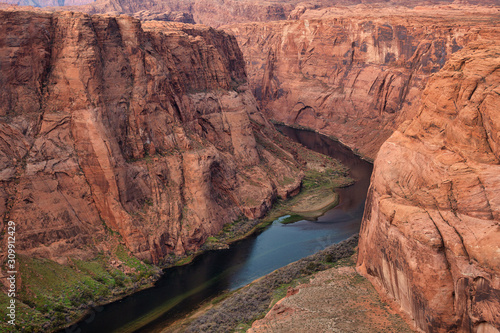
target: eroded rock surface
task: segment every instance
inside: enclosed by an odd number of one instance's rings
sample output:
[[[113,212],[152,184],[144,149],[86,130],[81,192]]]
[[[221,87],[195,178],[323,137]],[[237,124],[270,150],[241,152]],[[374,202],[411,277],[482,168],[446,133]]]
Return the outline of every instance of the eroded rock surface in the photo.
[[[414,332],[389,306],[381,301],[378,294],[367,280],[358,275],[353,267],[342,266],[317,273],[306,283],[301,284],[294,288],[289,287],[286,297],[276,303],[263,319],[254,322],[248,333],[277,333],[300,332],[346,332],[369,333],[380,332],[407,333]]]
[[[189,23],[194,24],[195,22],[192,15],[188,13],[176,11],[156,12],[148,10],[142,10],[132,14],[132,16],[142,21],[153,21],[151,20],[160,21],[169,21],[176,22]]]
[[[389,2],[385,0],[317,0],[309,2],[301,0],[289,0],[285,1],[277,0],[155,0],[143,1],[121,0],[2,0],[8,3],[26,6],[43,7],[52,10],[61,10],[62,6],[73,11],[80,11],[92,14],[100,13],[127,14],[133,15],[141,11],[147,11],[151,13],[150,18],[160,15],[164,17],[167,14],[174,18],[182,16],[189,17],[194,17],[196,23],[218,27],[222,25],[246,22],[264,22],[289,19],[299,19],[307,10],[335,6],[351,6],[361,4],[380,4],[384,6],[405,6],[412,7],[423,4],[447,4],[456,3],[490,5],[498,5],[497,0],[426,0],[422,1],[408,0],[399,0]]]
[[[208,25],[215,27],[230,23],[258,21],[260,22],[286,19],[290,12],[295,9],[295,4],[300,2],[296,0],[284,2],[278,1],[250,1],[228,0],[154,0],[146,2],[142,2],[130,0],[99,0],[95,2],[80,6],[71,6],[65,8],[75,11],[80,11],[92,14],[101,13],[126,14],[135,15],[139,12],[146,11],[151,13],[150,18],[153,15],[160,15],[164,13],[179,13],[176,15],[183,15],[187,17],[192,17],[196,23]],[[57,6],[49,9],[52,10],[61,10]]]
[[[24,11],[0,11],[0,181],[0,215],[17,223],[17,244],[19,252],[64,262],[66,257],[88,258],[114,241],[122,241],[134,255],[156,263],[169,253],[181,254],[198,248],[209,235],[216,234],[223,225],[243,215],[256,219],[264,214],[278,195],[284,197],[296,192],[300,184],[302,162],[295,152],[278,147],[272,139],[277,133],[258,111],[255,100],[247,86],[243,59],[235,39],[222,32],[207,28],[156,22],[144,23],[127,16],[91,16],[81,13],[59,12],[54,14]]]
[[[358,270],[372,281],[379,291],[396,300],[403,311],[411,315],[417,328],[429,332],[500,332],[500,67],[500,34],[495,41],[474,43],[455,54],[440,72],[432,77],[422,95],[422,104],[417,118],[403,124],[383,145],[376,160],[360,236]]]
[[[422,92],[430,75],[438,71],[450,56],[472,41],[479,39],[495,39],[491,34],[492,27],[498,26],[500,16],[498,7],[467,7],[453,6],[417,7],[413,9],[401,7],[359,5],[316,10],[305,8],[291,16],[299,20],[231,25],[224,28],[235,34],[245,58],[250,85],[266,116],[289,125],[306,126],[327,135],[333,135],[370,158],[374,158],[381,145],[402,122],[415,116],[421,101]]]

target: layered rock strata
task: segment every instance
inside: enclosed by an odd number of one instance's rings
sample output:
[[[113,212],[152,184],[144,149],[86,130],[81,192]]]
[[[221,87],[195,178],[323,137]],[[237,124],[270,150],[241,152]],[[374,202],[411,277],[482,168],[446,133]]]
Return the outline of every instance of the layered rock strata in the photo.
[[[130,0],[102,0],[82,6],[71,6],[70,10],[87,12],[91,14],[102,13],[125,14],[135,15],[137,12],[144,11],[159,14],[167,12],[178,12],[193,17],[196,23],[217,27],[224,24],[242,22],[280,20],[286,19],[288,14],[294,9],[293,0],[291,3],[287,2],[248,1],[228,0],[156,0],[145,2],[141,2]],[[57,10],[59,8],[51,8]]]
[[[421,95],[429,76],[439,70],[450,56],[472,41],[479,39],[492,39],[491,27],[498,27],[500,15],[497,7],[473,7],[464,8],[459,6],[406,8],[381,6],[352,6],[315,10],[305,8],[293,16],[299,20],[231,25],[224,28],[236,36],[245,57],[250,85],[266,116],[289,125],[304,126],[338,138],[367,157],[374,158],[381,145],[403,121],[414,117],[421,101]]]
[[[3,0],[3,2],[25,6],[43,7],[52,10],[60,10],[62,5],[73,11],[83,11],[91,14],[102,13],[125,14],[135,15],[137,12],[144,11],[152,12],[152,16],[176,13],[183,16],[194,17],[196,23],[217,27],[222,25],[246,22],[264,22],[289,19],[297,19],[309,9],[324,8],[334,6],[351,6],[361,4],[380,4],[387,8],[395,6],[407,6],[412,7],[423,4],[450,4],[459,2],[455,0],[427,0],[423,1],[405,0],[392,1],[380,0],[317,0],[310,2],[305,2],[301,0],[289,0],[285,1],[275,0],[154,0],[144,1],[120,0]],[[461,2],[466,4],[497,5],[497,0],[466,0]]]
[[[94,16],[68,12],[47,13],[22,11],[0,11],[0,214],[4,221],[13,220],[17,225],[17,246],[20,253],[65,262],[67,257],[88,258],[101,250],[106,251],[111,241],[121,241],[136,256],[156,263],[169,253],[180,254],[197,249],[209,235],[216,234],[224,225],[242,215],[252,218],[262,217],[277,196],[286,197],[300,187],[302,162],[295,152],[281,148],[272,141],[278,134],[262,116],[247,85],[242,56],[235,39],[222,32],[208,28],[155,22],[142,24],[131,17]]]
[[[132,16],[142,21],[167,21],[187,23],[194,24],[195,22],[192,15],[188,13],[176,11],[172,11],[156,12],[148,10],[141,10],[141,11],[133,13]]]
[[[412,317],[417,328],[427,332],[500,332],[500,60],[499,33],[495,42],[481,41],[459,51],[449,61],[442,70],[432,77],[422,95],[422,102],[417,118],[403,124],[382,146],[376,160],[360,235],[358,271],[370,279],[380,292],[397,301],[403,310]]]

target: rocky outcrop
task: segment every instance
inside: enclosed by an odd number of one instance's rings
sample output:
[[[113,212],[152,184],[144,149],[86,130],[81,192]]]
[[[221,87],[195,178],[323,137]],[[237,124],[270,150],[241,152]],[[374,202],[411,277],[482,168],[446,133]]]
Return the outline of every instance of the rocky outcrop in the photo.
[[[370,279],[380,292],[397,301],[403,311],[411,315],[417,328],[427,332],[500,332],[500,183],[500,45],[500,32],[492,42],[482,41],[471,45],[456,53],[439,73],[432,77],[422,95],[422,101],[418,116],[412,121],[405,122],[383,145],[376,160],[360,236],[358,264],[358,271]]]
[[[167,12],[178,12],[195,18],[196,23],[209,25],[215,27],[225,24],[241,22],[262,21],[281,20],[286,19],[288,15],[301,0],[293,0],[285,2],[279,1],[203,0],[151,0],[146,2],[129,0],[98,0],[96,1],[88,1],[84,3],[67,4],[70,10],[86,12],[91,14],[102,13],[125,14],[135,15],[139,11],[147,11],[158,15]],[[59,6],[55,0],[47,0],[47,4],[42,4],[42,6]],[[17,3],[25,5],[29,5],[28,1],[22,3],[18,0],[5,0],[11,3]],[[331,0],[323,0],[322,3],[329,4],[338,2]],[[55,7],[51,10],[59,10],[60,8]]]
[[[195,22],[192,15],[188,13],[175,11],[170,11],[158,13],[147,10],[142,10],[132,14],[132,16],[142,21],[153,21],[151,20],[160,21],[167,21],[187,23],[194,24]]]
[[[294,1],[279,2],[257,1],[246,1],[230,0],[232,1],[219,0],[215,1],[211,0],[195,0],[193,7],[193,14],[196,22],[213,26],[218,27],[224,24],[242,22],[264,22],[278,20],[283,20],[287,18],[288,13],[294,9]]]
[[[438,71],[450,56],[472,41],[489,37],[491,26],[498,26],[500,15],[497,7],[471,7],[467,9],[458,6],[405,8],[401,7],[373,6],[360,5],[316,10],[305,8],[291,16],[300,20],[232,25],[224,28],[236,36],[244,54],[250,85],[266,116],[290,125],[301,125],[335,137],[366,156],[374,158],[381,145],[404,120],[413,118],[420,103],[422,92],[430,75]]]
[[[172,12],[183,13],[187,16],[193,17],[196,23],[217,27],[224,24],[242,22],[280,20],[286,19],[287,16],[295,7],[293,3],[273,2],[255,1],[219,0],[154,0],[146,2],[141,2],[130,0],[99,0],[84,6],[79,6],[69,7],[70,10],[87,12],[91,14],[102,13],[125,14],[135,15],[137,12],[146,11],[157,15],[167,12]]]
[[[49,13],[22,11],[0,11],[0,191],[0,214],[4,221],[13,220],[17,225],[16,245],[19,253],[65,261],[67,257],[88,258],[101,250],[106,251],[113,242],[123,242],[135,256],[158,263],[168,253],[180,254],[197,249],[208,236],[215,234],[227,223],[243,215],[253,219],[262,216],[277,196],[287,196],[300,186],[302,162],[290,149],[284,150],[272,140],[278,134],[261,115],[246,82],[243,59],[235,39],[222,32],[210,28],[158,22],[144,23],[127,16],[90,16],[86,14],[66,12]]]

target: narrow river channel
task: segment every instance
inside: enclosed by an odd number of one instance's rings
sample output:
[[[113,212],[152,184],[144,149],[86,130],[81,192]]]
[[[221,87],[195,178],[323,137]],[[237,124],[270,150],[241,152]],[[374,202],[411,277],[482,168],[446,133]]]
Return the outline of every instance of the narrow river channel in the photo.
[[[191,263],[184,266],[167,269],[161,279],[152,288],[138,292],[123,299],[100,308],[67,332],[93,333],[160,332],[171,323],[195,309],[201,304],[225,291],[237,289],[270,272],[348,238],[359,231],[368,187],[372,170],[372,165],[353,154],[350,150],[339,143],[317,133],[278,126],[279,130],[287,136],[311,149],[339,160],[350,169],[351,175],[356,181],[354,185],[336,191],[340,196],[340,204],[315,221],[301,221],[285,225],[276,221],[261,233],[232,244],[228,250],[210,251],[199,256]]]

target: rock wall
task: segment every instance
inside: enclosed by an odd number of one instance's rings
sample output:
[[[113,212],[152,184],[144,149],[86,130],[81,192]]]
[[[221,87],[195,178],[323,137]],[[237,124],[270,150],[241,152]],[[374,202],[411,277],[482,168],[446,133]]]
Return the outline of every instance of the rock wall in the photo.
[[[278,195],[284,197],[297,190],[301,181],[300,160],[273,143],[272,137],[278,134],[263,118],[247,85],[242,56],[235,39],[222,32],[208,28],[155,22],[142,24],[132,17],[92,16],[80,13],[60,12],[54,14],[24,11],[0,11],[0,214],[2,221],[14,220],[17,224],[16,244],[20,253],[49,258],[62,262],[68,257],[88,258],[116,241],[123,242],[134,255],[156,263],[169,253],[181,253],[197,249],[208,236],[216,234],[225,224],[243,215],[253,219],[262,216]]]
[[[405,6],[412,7],[423,4],[448,4],[460,2],[468,4],[493,5],[497,4],[497,0],[426,0],[422,1],[408,0],[317,0],[310,2],[305,2],[301,0],[289,0],[285,1],[277,0],[152,0],[144,1],[122,0],[2,0],[7,3],[27,6],[44,7],[53,10],[60,10],[62,5],[73,11],[80,11],[92,14],[101,13],[124,14],[134,15],[138,12],[145,11],[150,13],[149,18],[168,15],[175,21],[180,17],[194,17],[196,23],[218,27],[222,25],[249,22],[263,22],[290,19],[297,19],[309,9],[324,8],[334,6],[350,6],[362,4],[379,4],[390,7]]]
[[[414,117],[420,103],[422,92],[430,75],[438,71],[452,54],[474,40],[488,37],[488,27],[497,26],[500,18],[498,8],[471,7],[467,9],[458,6],[409,8],[378,6],[355,6],[303,11],[298,20],[234,25],[224,28],[236,36],[245,58],[250,85],[266,116],[290,125],[301,125],[338,138],[352,148],[358,149],[366,156],[374,158],[381,145],[403,121]]]
[[[254,1],[222,0],[154,0],[146,2],[141,2],[130,0],[100,0],[83,6],[72,6],[67,9],[86,12],[91,14],[102,13],[125,14],[135,15],[137,12],[146,11],[157,15],[170,12],[183,13],[188,16],[193,17],[196,23],[217,27],[224,24],[240,22],[260,21],[279,20],[286,19],[288,13],[294,9],[294,3],[298,1],[291,1],[291,3]],[[51,8],[57,10],[59,8]]]
[[[370,279],[380,292],[397,301],[403,310],[413,318],[416,327],[427,332],[500,332],[500,326],[500,59],[499,32],[494,42],[474,43],[455,54],[441,71],[432,76],[422,96],[422,103],[417,118],[403,124],[383,145],[376,160],[360,235],[358,265],[358,271]]]

